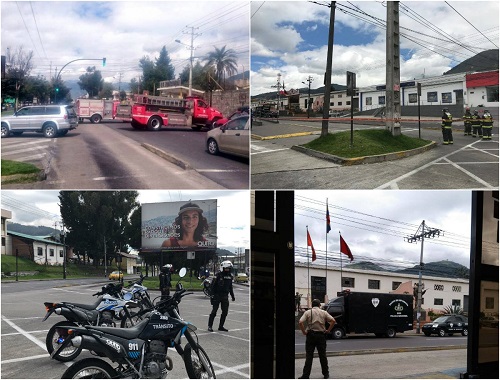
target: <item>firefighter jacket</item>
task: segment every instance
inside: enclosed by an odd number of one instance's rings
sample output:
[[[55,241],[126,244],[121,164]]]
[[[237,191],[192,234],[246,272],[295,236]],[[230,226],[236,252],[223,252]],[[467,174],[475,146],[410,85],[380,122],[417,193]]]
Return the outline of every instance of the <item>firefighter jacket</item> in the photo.
[[[490,113],[484,113],[481,120],[481,125],[482,123],[483,128],[492,128],[493,124],[493,119]]]
[[[481,127],[481,117],[478,115],[474,114],[473,116],[472,114],[471,123],[472,127]]]
[[[463,117],[464,125],[471,125],[472,115],[470,112],[467,112]]]
[[[442,128],[452,128],[452,117],[451,113],[448,112],[444,112],[442,116]]]
[[[234,295],[232,283],[233,283],[233,277],[231,273],[222,271],[218,273],[214,280],[212,281],[211,288],[211,293],[215,298],[220,299],[227,299],[230,293],[232,299],[235,299]]]

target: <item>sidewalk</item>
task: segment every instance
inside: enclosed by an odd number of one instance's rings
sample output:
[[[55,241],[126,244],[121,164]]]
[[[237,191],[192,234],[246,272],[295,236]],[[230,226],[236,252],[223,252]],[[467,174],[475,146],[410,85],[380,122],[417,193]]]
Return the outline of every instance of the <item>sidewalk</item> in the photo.
[[[368,379],[372,378],[389,379],[404,379],[408,378],[431,379],[459,379],[461,373],[466,373],[467,350],[461,348],[428,352],[424,351],[381,353],[376,353],[356,355],[341,355],[328,357],[330,378],[347,379]],[[321,368],[318,357],[314,357],[310,378],[323,379]],[[295,378],[301,377],[305,359],[295,359]]]

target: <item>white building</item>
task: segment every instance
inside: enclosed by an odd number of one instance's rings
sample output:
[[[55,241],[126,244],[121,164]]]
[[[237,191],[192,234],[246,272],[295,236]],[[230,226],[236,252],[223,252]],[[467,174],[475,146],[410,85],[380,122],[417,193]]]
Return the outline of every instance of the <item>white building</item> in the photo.
[[[7,234],[7,220],[12,218],[12,212],[8,210],[1,209],[1,243],[2,241],[1,249],[1,253],[2,255],[7,254],[11,254],[11,246],[9,242],[9,238]]]
[[[327,269],[323,266],[309,265],[309,271],[306,263],[295,263],[295,291],[302,295],[302,305],[307,306],[307,295],[310,294],[310,299],[318,298],[322,301],[336,297],[338,292],[348,289],[353,292],[394,293],[402,294],[406,293],[413,294],[413,287],[419,282],[419,276],[411,274],[400,274],[392,272],[343,268],[342,273],[338,267]],[[425,270],[422,275],[423,290],[427,290],[422,298],[422,309],[438,313],[444,308],[451,305],[456,305],[467,311],[468,306],[469,284],[468,279],[446,278],[425,275]],[[498,303],[498,294],[495,295],[494,305]],[[308,273],[310,278],[310,283],[308,289]],[[326,297],[325,294],[325,279],[326,281]],[[341,285],[341,275],[342,277],[342,288]]]

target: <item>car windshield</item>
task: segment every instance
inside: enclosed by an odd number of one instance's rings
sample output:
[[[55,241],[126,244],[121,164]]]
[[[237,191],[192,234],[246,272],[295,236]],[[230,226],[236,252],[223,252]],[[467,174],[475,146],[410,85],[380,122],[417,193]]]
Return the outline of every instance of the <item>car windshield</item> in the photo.
[[[448,317],[444,316],[442,316],[437,318],[432,322],[439,323],[446,322]]]

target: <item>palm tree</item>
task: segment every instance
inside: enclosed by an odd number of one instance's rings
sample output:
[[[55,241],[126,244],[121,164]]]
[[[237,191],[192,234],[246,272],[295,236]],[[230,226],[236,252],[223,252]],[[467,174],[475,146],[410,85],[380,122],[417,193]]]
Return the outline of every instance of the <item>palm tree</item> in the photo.
[[[206,58],[207,62],[206,67],[213,68],[215,74],[215,78],[219,84],[225,82],[226,74],[230,75],[237,72],[237,68],[236,53],[233,49],[226,49],[226,45],[220,49],[215,46],[215,50],[209,53]]]

